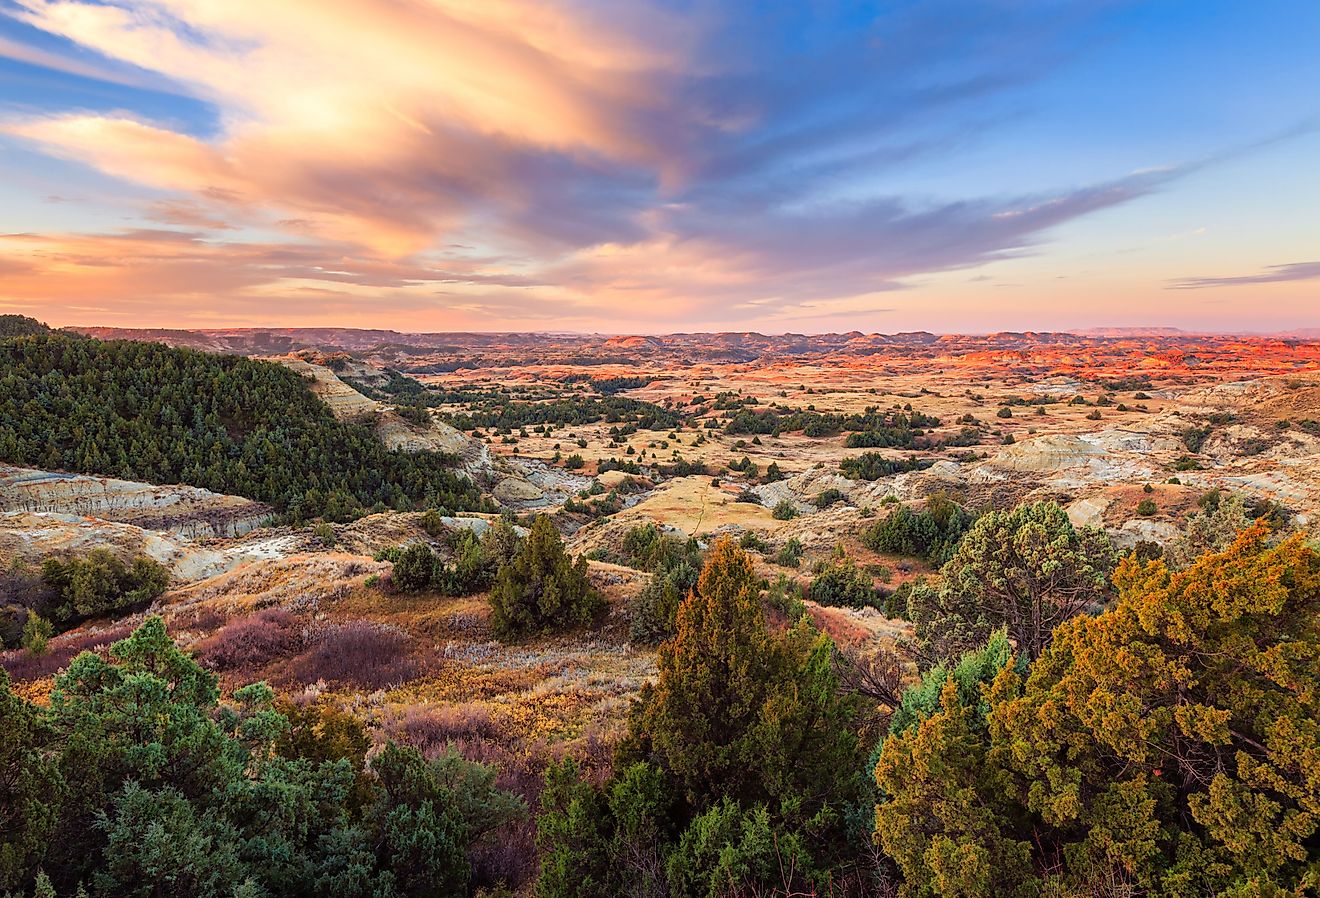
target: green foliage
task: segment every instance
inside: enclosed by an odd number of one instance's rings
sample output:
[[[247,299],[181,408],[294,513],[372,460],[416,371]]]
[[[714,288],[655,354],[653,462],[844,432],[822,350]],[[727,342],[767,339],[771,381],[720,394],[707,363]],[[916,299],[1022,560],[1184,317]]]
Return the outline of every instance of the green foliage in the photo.
[[[159,618],[150,618],[128,638],[111,646],[109,660],[85,652],[58,677],[47,709],[16,698],[0,673],[0,859],[0,888],[27,888],[67,895],[84,883],[95,896],[225,897],[278,895],[299,898],[330,894],[351,898],[462,897],[470,881],[468,849],[523,814],[520,800],[494,786],[494,770],[449,754],[427,762],[415,750],[389,745],[366,765],[369,742],[361,725],[342,714],[323,710],[278,711],[272,690],[260,683],[235,691],[232,705],[220,705],[215,678],[173,646]]]
[[[843,555],[826,563],[816,574],[808,590],[808,598],[823,605],[859,608],[874,606],[876,599],[876,593],[871,575],[858,567],[850,557]]]
[[[1020,673],[1025,673],[1027,662],[1025,655],[1019,656],[1015,654],[1006,630],[1000,629],[991,634],[983,646],[965,654],[952,665],[938,664],[925,672],[919,681],[903,692],[900,703],[890,718],[889,734],[902,734],[914,729],[940,709],[943,690],[950,681],[956,689],[959,702],[964,705],[980,709],[982,718],[989,708],[981,704],[982,694],[1005,668],[1012,667]]]
[[[723,797],[746,809],[764,803],[780,823],[808,827],[819,840],[814,845],[821,861],[843,845],[839,808],[860,784],[849,765],[859,761],[857,740],[849,725],[856,711],[854,702],[840,694],[832,661],[833,643],[802,624],[782,635],[768,632],[759,601],[759,588],[746,555],[725,539],[711,549],[696,588],[680,607],[676,637],[660,647],[658,683],[633,718],[632,743],[673,778],[688,806],[698,813],[708,810]]]
[[[682,583],[692,569],[685,567],[681,573],[677,571],[654,575],[651,579],[630,601],[628,611],[630,640],[642,644],[657,644],[672,635],[676,612],[684,594]]]
[[[819,509],[825,509],[844,500],[844,494],[839,489],[830,487],[824,490],[813,498],[812,501]]]
[[[455,531],[450,541],[453,562],[446,564],[436,558],[432,570],[432,587],[443,595],[452,596],[472,595],[490,588],[500,566],[509,562],[517,544],[517,536],[511,524],[502,521],[488,529],[480,539],[472,530],[461,528]]]
[[[313,534],[325,548],[330,548],[337,544],[337,538],[333,526],[327,522],[320,522],[313,527]]]
[[[128,565],[110,550],[98,548],[81,557],[47,558],[42,565],[42,580],[56,592],[58,605],[54,610],[55,619],[62,625],[68,626],[80,620],[117,611],[152,600],[162,594],[169,584],[170,575],[163,565],[145,556],[138,556]]]
[[[1160,562],[1125,561],[1114,576],[1121,594],[1113,610],[1067,622],[1025,675],[1006,663],[996,675],[992,657],[977,665],[973,685],[948,676],[934,701],[935,673],[881,749],[875,773],[879,796],[875,834],[904,877],[903,894],[945,896],[1145,894],[1153,896],[1310,894],[1317,884],[1320,801],[1320,557],[1296,538],[1271,547],[1258,524],[1222,553],[1204,556],[1183,573],[1172,573]]]
[[[952,559],[941,569],[940,586],[913,588],[908,608],[918,646],[926,658],[951,659],[984,643],[994,630],[1005,626],[1018,649],[1033,658],[1041,653],[1055,627],[1084,610],[1098,610],[1108,599],[1117,556],[1104,532],[1091,528],[1076,529],[1056,503],[1035,503],[1004,512],[990,512],[979,519],[959,545]]]
[[[1194,454],[1199,453],[1213,430],[1210,425],[1199,427],[1189,427],[1183,430],[1180,436],[1188,451]]]
[[[415,592],[431,588],[432,577],[437,560],[434,551],[425,543],[417,542],[409,545],[402,550],[395,561],[391,574],[391,583],[397,588],[405,592]]]
[[[588,581],[585,558],[571,559],[565,552],[562,539],[548,516],[538,516],[512,561],[501,568],[495,579],[490,598],[492,612],[491,623],[497,633],[505,638],[587,623],[604,607],[604,601]]]
[[[630,640],[643,644],[657,644],[673,635],[679,604],[697,582],[702,556],[695,540],[682,540],[672,537],[662,537],[663,545],[673,546],[683,544],[683,553],[672,555],[668,553],[653,559],[649,566],[656,571],[647,583],[630,602],[628,611]]]
[[[732,890],[769,889],[781,884],[785,878],[784,870],[811,870],[813,862],[798,833],[776,829],[766,806],[760,804],[746,810],[726,797],[709,810],[694,819],[684,831],[667,864],[670,893],[675,898],[721,898]]]
[[[576,896],[741,894],[768,885],[813,888],[854,862],[844,811],[866,791],[857,739],[851,730],[859,705],[841,693],[833,665],[833,645],[804,623],[782,634],[768,630],[749,558],[727,538],[712,547],[695,588],[679,608],[677,634],[660,648],[658,681],[634,708],[629,735],[616,760],[615,775],[601,786],[585,784],[572,761],[550,771],[537,833],[544,857],[537,893],[541,898]]]
[[[806,617],[807,611],[802,601],[801,589],[795,581],[781,573],[770,583],[765,596],[765,603],[767,607],[785,616],[790,623],[796,623]]]
[[[34,655],[45,655],[49,648],[49,640],[53,633],[53,625],[36,613],[29,613],[23,628],[21,640],[21,646]]]
[[[54,753],[55,733],[42,710],[12,693],[7,673],[0,669],[0,731],[5,735],[0,741],[0,889],[16,888],[35,872],[55,827],[64,783]]]
[[[916,513],[906,506],[898,505],[884,518],[878,520],[863,531],[861,537],[863,544],[874,551],[919,557],[936,564],[943,564],[951,557],[959,542],[976,519],[954,501],[941,492],[928,497],[924,508]]]
[[[403,547],[392,547],[377,554],[377,560],[389,560],[394,566],[390,579],[396,588],[404,592],[418,592],[430,589],[448,596],[462,596],[471,595],[491,588],[498,571],[511,561],[519,545],[519,539],[513,525],[507,520],[502,520],[489,527],[479,539],[472,530],[460,526],[449,534],[448,541],[451,561],[447,562],[427,544],[419,542]]]
[[[777,520],[790,520],[798,516],[798,512],[796,504],[792,500],[786,499],[781,499],[774,507],[772,511],[772,517]]]
[[[840,463],[840,472],[846,477],[856,480],[873,481],[900,473],[919,470],[929,467],[930,463],[913,457],[908,459],[891,459],[878,452],[865,452],[858,456],[846,457]]]
[[[436,401],[470,399],[467,411],[450,416],[453,426],[466,432],[479,428],[501,430],[513,430],[538,424],[579,425],[601,422],[624,425],[643,430],[666,431],[680,426],[681,418],[678,413],[654,403],[612,395],[599,398],[577,396],[540,401],[516,401],[507,395],[499,394],[476,396],[436,396]],[[585,440],[580,447],[585,448]]]
[[[798,538],[794,537],[786,541],[774,557],[775,564],[784,567],[795,568],[799,567],[803,554],[803,545]]]
[[[50,333],[51,329],[43,323],[33,318],[14,314],[0,315],[0,338],[44,335]]]
[[[537,898],[613,898],[627,894],[646,895],[663,894],[666,880],[664,861],[666,845],[673,838],[674,800],[661,770],[647,763],[628,764],[601,788],[583,781],[578,764],[570,758],[548,768],[538,821],[537,842],[543,853],[536,889]]]
[[[379,502],[402,510],[424,503],[459,508],[479,508],[482,499],[470,482],[454,473],[454,458],[443,454],[391,452],[382,447],[370,422],[338,422],[300,376],[279,364],[136,342],[104,342],[58,334],[0,340],[0,460],[57,470],[77,471],[156,483],[183,483],[267,502],[299,521],[319,516],[340,521]]]
[[[739,542],[739,547],[747,551],[754,551],[763,554],[768,553],[770,547],[762,537],[753,530],[746,530],[740,535]]]
[[[423,513],[420,524],[423,530],[428,535],[434,537],[438,537],[442,535],[445,529],[444,516],[439,510],[432,508],[427,510]]]
[[[1210,491],[1201,497],[1200,509],[1189,517],[1182,533],[1167,546],[1166,555],[1169,565],[1176,569],[1184,569],[1191,566],[1203,554],[1222,552],[1228,548],[1250,524],[1246,505],[1239,496],[1225,495],[1218,491]]]
[[[1155,501],[1151,498],[1147,497],[1142,499],[1138,504],[1136,509],[1136,513],[1141,516],[1149,517],[1155,515],[1158,511],[1158,507]]]
[[[808,437],[823,437],[843,431],[850,431],[845,444],[850,448],[915,447],[922,428],[939,426],[939,420],[915,411],[867,409],[860,415],[823,414],[813,410],[789,409],[754,411],[744,408],[730,418],[724,430],[730,434],[775,434],[800,430]]]

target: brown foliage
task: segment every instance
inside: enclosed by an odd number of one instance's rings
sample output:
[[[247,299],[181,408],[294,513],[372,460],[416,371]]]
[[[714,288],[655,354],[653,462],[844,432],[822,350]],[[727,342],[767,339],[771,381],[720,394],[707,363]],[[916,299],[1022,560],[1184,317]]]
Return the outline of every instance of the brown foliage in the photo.
[[[293,656],[303,649],[305,642],[301,623],[297,617],[282,609],[267,609],[232,622],[200,645],[197,655],[199,661],[210,668],[225,671],[254,671],[273,661]]]
[[[398,629],[359,620],[332,627],[322,632],[313,645],[294,660],[291,666],[291,678],[307,684],[322,681],[333,684],[373,690],[392,687],[421,675],[426,667],[408,655],[408,636]]]

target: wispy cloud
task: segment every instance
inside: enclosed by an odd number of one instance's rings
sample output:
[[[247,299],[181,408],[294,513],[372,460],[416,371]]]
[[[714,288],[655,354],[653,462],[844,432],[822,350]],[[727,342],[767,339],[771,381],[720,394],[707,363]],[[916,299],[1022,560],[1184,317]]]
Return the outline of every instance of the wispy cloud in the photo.
[[[1320,278],[1320,261],[1315,261],[1268,266],[1262,271],[1251,275],[1220,277],[1198,277],[1181,279],[1170,284],[1168,288],[1186,290],[1265,284],[1298,281]]]
[[[0,34],[0,57],[74,76],[125,86],[158,91],[175,89],[173,85],[163,78],[150,72],[98,64],[27,45]]]

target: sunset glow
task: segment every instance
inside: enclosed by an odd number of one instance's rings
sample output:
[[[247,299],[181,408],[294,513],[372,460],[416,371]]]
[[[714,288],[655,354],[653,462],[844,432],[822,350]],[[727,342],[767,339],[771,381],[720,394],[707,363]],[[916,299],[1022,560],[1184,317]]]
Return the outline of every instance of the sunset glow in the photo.
[[[334,325],[416,330],[759,331],[983,331],[1144,325],[1269,332],[1320,326],[1320,6],[1307,2],[947,2],[767,4],[558,0],[0,0],[0,309],[60,324],[176,327]]]

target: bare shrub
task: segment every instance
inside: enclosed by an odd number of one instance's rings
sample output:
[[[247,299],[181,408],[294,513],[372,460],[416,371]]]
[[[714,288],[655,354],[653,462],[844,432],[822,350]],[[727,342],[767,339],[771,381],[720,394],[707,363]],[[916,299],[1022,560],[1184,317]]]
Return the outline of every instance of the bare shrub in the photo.
[[[294,655],[303,649],[305,643],[299,618],[282,609],[266,609],[230,623],[199,646],[198,659],[209,668],[226,671],[253,671],[273,661]]]
[[[394,726],[395,736],[398,740],[415,747],[428,756],[452,743],[491,739],[499,735],[499,724],[491,708],[478,702],[430,707],[408,707]],[[468,756],[468,752],[461,752],[470,760],[485,760]]]
[[[94,631],[76,631],[56,637],[50,641],[48,652],[37,656],[24,648],[0,654],[0,664],[15,681],[32,681],[51,676],[67,666],[73,658],[85,651],[95,651],[126,637],[132,632],[132,626],[121,625]]]
[[[290,674],[295,681],[306,683],[324,682],[372,690],[388,688],[415,678],[424,672],[424,666],[408,656],[408,636],[399,629],[366,621],[358,620],[329,628],[320,633],[314,644],[293,661]]]

